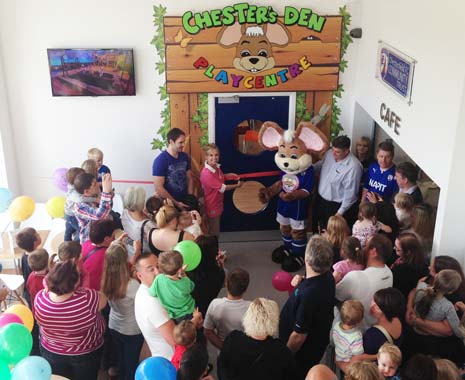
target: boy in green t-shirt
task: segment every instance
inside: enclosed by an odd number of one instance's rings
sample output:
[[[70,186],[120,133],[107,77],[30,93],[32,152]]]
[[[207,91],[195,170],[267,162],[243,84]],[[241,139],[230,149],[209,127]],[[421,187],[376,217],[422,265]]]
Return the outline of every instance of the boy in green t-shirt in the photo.
[[[185,267],[183,267],[183,259],[181,254],[176,251],[167,251],[160,254],[158,258],[158,264],[161,274],[157,275],[149,290],[150,295],[159,299],[162,304],[167,310],[170,318],[174,319],[177,323],[184,319],[190,319],[195,307],[195,302],[191,294],[195,284],[185,275]]]

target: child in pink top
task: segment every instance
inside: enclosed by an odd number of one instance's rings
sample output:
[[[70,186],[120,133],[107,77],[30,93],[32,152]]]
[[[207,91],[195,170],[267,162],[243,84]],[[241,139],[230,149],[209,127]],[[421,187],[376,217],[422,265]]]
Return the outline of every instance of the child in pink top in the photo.
[[[333,275],[336,283],[342,280],[345,275],[350,272],[356,270],[362,270],[365,268],[364,263],[363,253],[360,242],[357,238],[351,236],[344,239],[341,248],[341,256],[343,259],[333,265]]]
[[[382,231],[386,233],[391,233],[393,229],[389,226],[377,221],[377,210],[375,204],[368,202],[364,202],[360,204],[359,211],[359,220],[355,222],[352,229],[352,233],[354,237],[358,238],[362,247],[365,247],[368,239],[376,233]]]
[[[220,168],[219,159],[219,152],[218,147],[214,144],[207,144],[204,148],[206,159],[205,165],[201,172],[200,177],[201,184],[204,192],[205,208],[206,213],[211,235],[219,236],[220,230],[220,218],[223,211],[223,195],[225,191],[234,189],[241,186],[241,183],[237,174],[231,173],[224,175]],[[225,177],[233,177],[237,179],[237,183],[228,185],[225,184]]]

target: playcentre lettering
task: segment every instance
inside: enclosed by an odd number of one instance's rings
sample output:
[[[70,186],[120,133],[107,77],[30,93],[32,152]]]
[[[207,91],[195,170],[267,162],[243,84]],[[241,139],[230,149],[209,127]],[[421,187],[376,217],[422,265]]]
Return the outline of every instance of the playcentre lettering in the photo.
[[[302,56],[299,60],[299,62],[291,65],[286,68],[267,75],[263,75],[247,76],[230,73],[226,70],[222,69],[218,71],[212,63],[211,65],[206,58],[202,57],[198,58],[192,65],[197,69],[205,69],[203,74],[209,78],[225,85],[231,84],[235,88],[242,88],[247,89],[271,87],[284,83],[297,77],[304,71],[308,69],[311,65],[306,56]]]
[[[227,6],[222,9],[217,9],[194,13],[190,11],[185,12],[182,17],[182,25],[187,33],[194,35],[205,29],[222,26],[231,26],[236,20],[240,24],[255,24],[259,25],[268,23],[273,24],[277,22],[278,18],[277,12],[270,6],[261,6],[251,5],[247,3],[239,3],[231,6]],[[289,26],[296,24],[318,32],[321,32],[326,21],[326,17],[314,13],[311,9],[305,8],[298,9],[291,6],[286,6],[284,14],[284,25]]]

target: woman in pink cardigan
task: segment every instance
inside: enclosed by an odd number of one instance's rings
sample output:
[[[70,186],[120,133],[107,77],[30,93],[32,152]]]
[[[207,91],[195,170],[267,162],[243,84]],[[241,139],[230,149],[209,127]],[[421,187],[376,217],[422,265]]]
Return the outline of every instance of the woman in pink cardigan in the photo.
[[[200,177],[201,184],[204,192],[205,205],[205,209],[209,226],[209,231],[211,235],[219,236],[220,230],[220,218],[223,211],[223,195],[225,191],[232,190],[241,186],[241,183],[237,174],[231,173],[224,175],[220,168],[219,159],[220,155],[218,147],[214,144],[207,144],[204,148],[206,159],[205,165],[201,172]],[[237,183],[228,185],[225,184],[225,176],[237,179]]]

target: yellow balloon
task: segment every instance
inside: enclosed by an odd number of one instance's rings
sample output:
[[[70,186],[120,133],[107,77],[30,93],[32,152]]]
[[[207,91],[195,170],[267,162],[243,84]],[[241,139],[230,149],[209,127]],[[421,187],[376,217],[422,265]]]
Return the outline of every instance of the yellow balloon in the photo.
[[[26,220],[31,217],[34,212],[35,208],[35,203],[33,199],[27,196],[22,196],[15,198],[9,207],[9,212],[11,219],[15,222],[21,222]]]
[[[54,218],[63,218],[64,216],[64,210],[65,206],[66,198],[61,196],[56,196],[49,199],[46,204],[46,210],[51,217]]]
[[[34,324],[34,320],[33,315],[31,311],[27,306],[20,304],[16,304],[11,306],[4,312],[17,315],[23,322],[24,326],[31,332],[33,328]]]

